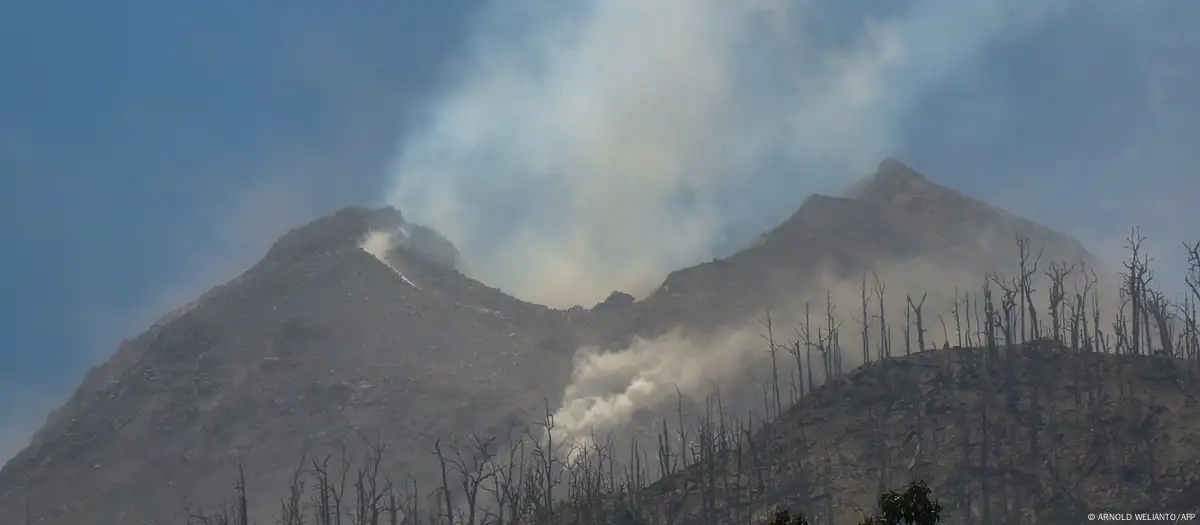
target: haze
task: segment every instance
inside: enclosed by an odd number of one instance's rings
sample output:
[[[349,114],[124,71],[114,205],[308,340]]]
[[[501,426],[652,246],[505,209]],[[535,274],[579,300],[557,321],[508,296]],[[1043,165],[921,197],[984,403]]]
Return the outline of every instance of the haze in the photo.
[[[284,229],[347,204],[396,204],[412,219],[440,229],[461,248],[467,272],[518,296],[559,306],[589,305],[615,288],[643,294],[671,269],[726,253],[787,216],[809,192],[834,192],[867,172],[885,154],[901,158],[934,179],[1073,234],[1103,257],[1120,257],[1120,240],[1135,223],[1151,235],[1164,276],[1177,266],[1176,241],[1200,237],[1189,209],[1200,196],[1195,140],[1198,123],[1200,5],[1186,2],[938,0],[879,2],[549,1],[441,2],[423,7],[386,1],[342,7],[307,0],[269,10],[239,2],[205,2],[203,13],[151,2],[128,0],[66,11],[47,4],[15,3],[0,8],[0,66],[9,74],[0,90],[0,227],[3,330],[0,341],[0,457],[10,456],[91,367],[164,312],[247,268]]]

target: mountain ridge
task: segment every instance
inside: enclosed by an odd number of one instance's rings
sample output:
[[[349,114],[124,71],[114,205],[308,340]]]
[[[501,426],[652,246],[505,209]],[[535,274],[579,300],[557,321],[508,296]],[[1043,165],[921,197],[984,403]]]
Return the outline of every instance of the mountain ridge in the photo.
[[[424,255],[401,241],[381,258],[362,249],[363,238],[373,231],[397,233],[407,225],[400,210],[350,207],[283,234],[258,263],[120,346],[114,356],[91,370],[69,401],[54,413],[30,445],[0,469],[0,523],[14,519],[24,501],[55,510],[46,523],[105,524],[127,519],[166,520],[184,506],[209,503],[222,495],[235,460],[254,468],[253,484],[274,487],[294,469],[293,460],[314,447],[355,441],[360,431],[385,431],[406,453],[392,466],[428,480],[437,473],[416,456],[431,437],[474,430],[497,432],[537,417],[545,404],[558,404],[571,377],[576,350],[585,346],[622,349],[635,337],[653,338],[680,326],[704,334],[748,320],[804,291],[816,292],[828,271],[840,278],[857,278],[881,264],[923,258],[958,270],[977,268],[1011,250],[994,247],[980,251],[975,232],[936,218],[947,209],[925,199],[879,198],[913,189],[998,221],[993,230],[1019,236],[1027,225],[962,194],[934,184],[897,161],[885,160],[857,197],[811,196],[790,219],[763,236],[763,241],[727,258],[671,272],[651,295],[635,302],[622,294],[584,311],[557,310],[522,301],[456,271],[443,247]],[[1061,241],[1056,253],[1090,258],[1078,243]],[[1059,242],[1050,230],[1033,225],[1028,231]],[[50,502],[50,494],[71,494]]]

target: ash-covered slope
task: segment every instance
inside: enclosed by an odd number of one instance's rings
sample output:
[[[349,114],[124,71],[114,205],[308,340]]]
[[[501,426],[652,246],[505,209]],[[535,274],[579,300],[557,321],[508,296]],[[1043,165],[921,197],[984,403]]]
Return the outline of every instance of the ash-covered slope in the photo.
[[[90,372],[71,400],[53,414],[30,446],[0,469],[0,523],[19,522],[27,501],[44,524],[99,525],[178,522],[184,507],[208,506],[227,497],[237,462],[243,463],[254,502],[273,511],[295,463],[306,453],[325,455],[334,445],[359,443],[358,431],[383,437],[397,463],[386,467],[397,478],[436,479],[429,448],[433,439],[475,431],[503,434],[509,426],[558,403],[571,376],[573,352],[585,343],[620,347],[634,335],[655,335],[677,326],[700,330],[746,321],[786,302],[791,294],[818,291],[833,277],[857,277],[870,269],[917,260],[946,276],[957,273],[976,279],[999,259],[1014,259],[1013,235],[1021,233],[1045,244],[1048,259],[1091,259],[1075,241],[929,182],[892,160],[849,197],[812,196],[795,215],[752,247],[730,257],[672,273],[657,292],[641,302],[620,294],[590,310],[557,311],[520,301],[452,270],[457,252],[435,233],[407,225],[396,210],[347,209],[287,233],[251,270],[166,317],[139,337],[123,344],[111,359]],[[405,230],[411,241],[389,250],[383,260],[359,248],[367,232]]]
[[[1123,512],[1194,512],[1200,497],[1200,380],[1194,362],[1160,356],[1089,353],[1034,344],[997,350],[990,358],[985,350],[966,348],[946,349],[875,362],[811,392],[761,432],[739,453],[733,452],[714,468],[698,465],[644,489],[643,508],[669,507],[677,509],[679,525],[717,525],[734,522],[728,516],[769,515],[775,506],[803,511],[818,523],[856,523],[875,508],[876,495],[916,479],[926,480],[943,506],[943,523],[1072,524],[1083,522],[1087,513],[1119,508]],[[716,486],[718,515],[705,517],[702,486]],[[691,496],[684,497],[685,479],[691,483]]]
[[[399,462],[392,470],[425,478],[430,437],[475,430],[501,432],[526,408],[541,408],[543,392],[562,391],[575,344],[562,328],[564,314],[513,299],[401,247],[392,250],[388,265],[359,248],[359,240],[371,229],[397,227],[398,215],[392,210],[347,209],[286,234],[250,271],[174,314],[121,348],[112,360],[92,371],[69,403],[54,414],[32,444],[0,470],[0,523],[17,523],[26,501],[47,524],[178,523],[184,508],[210,504],[225,498],[235,463],[242,462],[259,503],[274,508],[282,482],[304,453],[328,453],[331,444],[359,442],[357,431],[385,436]]]
[[[999,271],[1013,276],[1018,260],[1017,237],[1027,238],[1033,256],[1042,251],[1041,270],[1051,261],[1086,264],[1099,269],[1097,261],[1076,239],[930,181],[896,159],[885,159],[875,172],[840,197],[813,195],[785,222],[759,238],[752,246],[729,257],[672,272],[658,290],[634,307],[629,331],[657,335],[682,322],[711,331],[761,315],[764,308],[788,309],[795,297],[821,295],[825,286],[858,282],[864,275],[877,270],[883,279],[893,278],[890,294],[936,292],[935,287],[981,285],[986,271]]]

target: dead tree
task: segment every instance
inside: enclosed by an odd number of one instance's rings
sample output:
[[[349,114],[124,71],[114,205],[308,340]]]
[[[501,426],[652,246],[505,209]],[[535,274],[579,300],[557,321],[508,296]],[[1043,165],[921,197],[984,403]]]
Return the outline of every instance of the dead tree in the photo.
[[[1021,306],[1021,316],[1020,329],[1023,342],[1038,339],[1040,333],[1035,303],[1032,299],[1033,292],[1035,291],[1033,287],[1032,276],[1036,274],[1043,254],[1040,249],[1036,256],[1032,256],[1028,238],[1017,235],[1017,240],[1019,255],[1019,270],[1020,274],[1018,282]],[[1026,313],[1029,319],[1027,326],[1026,322]]]
[[[689,441],[687,429],[685,425],[685,419],[683,407],[683,398],[680,390],[677,385],[673,385],[677,394],[678,439],[680,447],[680,465],[686,469],[692,464],[689,461]],[[769,412],[770,406],[768,405],[763,408]]]
[[[1084,265],[1082,271],[1084,281],[1081,289],[1078,278],[1075,282],[1075,299],[1070,309],[1070,348],[1076,351],[1090,350],[1093,346],[1088,343],[1091,339],[1088,328],[1088,322],[1087,307],[1090,294],[1097,281],[1094,270]]]
[[[885,334],[885,329],[891,329],[886,320],[886,314],[884,306],[884,298],[886,289],[886,285],[879,277],[877,273],[873,272],[873,293],[877,299],[878,303],[878,317],[880,324],[879,338],[881,343],[881,356],[886,357],[891,357],[891,338]]]
[[[950,312],[954,321],[956,330],[957,346],[960,348],[964,346],[964,341],[962,323],[960,312],[961,305],[959,291],[958,287],[956,285],[954,292],[954,298]]]
[[[815,385],[814,382],[812,362],[812,349],[813,347],[811,334],[811,321],[810,304],[805,302],[805,311],[804,324],[796,329],[796,334],[799,341],[803,341],[805,345],[807,377],[808,390],[810,393]]]
[[[798,395],[803,396],[805,392],[804,387],[804,372],[805,370],[799,338],[788,345],[788,351],[793,357],[796,363],[796,368],[795,370],[798,383]]]
[[[449,462],[452,470],[457,473],[462,492],[467,504],[466,514],[462,522],[466,525],[475,525],[478,508],[478,498],[481,488],[497,474],[493,462],[495,454],[495,436],[482,436],[477,433],[472,433],[468,439],[469,452],[464,455],[463,446],[456,442],[450,442],[450,448],[454,455],[450,458]]]
[[[485,510],[485,516],[497,525],[516,524],[522,515],[522,502],[521,497],[522,475],[525,471],[525,460],[524,439],[512,439],[511,431],[508,437],[509,449],[506,461],[501,465],[496,465],[490,477],[491,485],[484,488],[492,496],[492,500],[495,506],[494,512],[490,510]]]
[[[923,294],[919,302],[914,303],[910,294],[906,297],[908,305],[915,317],[917,337],[918,352],[922,352],[926,350],[925,339],[925,331],[923,320],[922,310],[927,294]]]
[[[560,476],[562,465],[558,459],[553,436],[555,425],[553,414],[549,406],[548,399],[544,399],[545,409],[543,421],[538,423],[540,436],[529,436],[532,441],[534,461],[530,468],[537,468],[536,477],[529,480],[539,482],[530,486],[530,490],[537,490],[536,497],[530,500],[540,520],[549,523],[554,522],[554,493],[561,480]],[[541,445],[541,438],[545,438],[545,445]]]
[[[1188,259],[1189,266],[1184,280],[1188,290],[1183,305],[1183,314],[1188,344],[1187,356],[1195,364],[1200,364],[1200,323],[1198,323],[1197,308],[1200,303],[1200,240],[1192,244],[1184,244]]]
[[[1177,357],[1173,331],[1175,318],[1171,310],[1171,305],[1163,292],[1156,290],[1147,290],[1145,300],[1146,318],[1152,319],[1157,330],[1161,352],[1165,356]]]
[[[356,474],[356,480],[353,486],[355,490],[355,507],[353,516],[355,525],[377,525],[384,511],[386,499],[390,490],[386,483],[381,484],[380,479],[383,475],[381,468],[386,448],[378,434],[373,440],[360,433],[360,437],[367,448],[367,454],[364,459]]]
[[[907,356],[911,355],[911,345],[912,309],[906,304],[905,311],[905,322],[902,331],[904,337],[905,351],[905,355]]]
[[[245,481],[244,470],[243,466],[239,461],[238,466],[238,478],[235,488],[237,500],[237,504],[236,525],[249,525],[248,514],[247,491]]]
[[[826,289],[826,326],[825,331],[826,353],[826,360],[829,364],[826,379],[835,378],[841,378],[843,371],[839,334],[842,321],[837,318],[836,313],[836,305],[832,300],[831,290]]]
[[[438,489],[442,497],[443,509],[441,516],[445,518],[447,525],[454,525],[454,517],[452,495],[450,488],[449,474],[450,468],[448,458],[441,448],[441,437],[434,442],[434,453],[438,459],[440,471],[441,485]]]
[[[331,513],[333,500],[332,495],[333,486],[329,475],[328,464],[332,456],[326,455],[320,463],[314,458],[312,462],[311,474],[315,482],[312,498],[312,503],[315,510],[318,525],[330,525],[334,523]]]
[[[304,525],[305,520],[302,505],[302,498],[304,491],[304,477],[306,470],[307,455],[302,455],[298,465],[289,478],[289,489],[285,498],[281,499],[279,525]]]
[[[332,525],[340,525],[343,514],[343,500],[346,493],[346,484],[349,478],[349,472],[352,466],[351,455],[344,443],[338,446],[340,451],[338,477],[336,486],[330,484],[329,491],[332,501],[332,509],[329,511],[333,518]]]
[[[943,314],[938,314],[938,319],[943,331],[943,340],[944,342],[943,349],[949,349],[949,339],[947,326]]]
[[[1134,354],[1142,353],[1141,341],[1142,337],[1142,325],[1140,321],[1144,307],[1143,302],[1145,295],[1144,288],[1147,278],[1149,258],[1142,254],[1141,247],[1146,238],[1140,234],[1139,229],[1135,227],[1131,231],[1125,246],[1130,253],[1130,258],[1123,263],[1124,269],[1122,275],[1124,282],[1123,288],[1129,303],[1132,324],[1127,343],[1129,351]]]
[[[1018,304],[1018,297],[1021,292],[1019,280],[1015,280],[1011,283],[1002,279],[999,274],[994,274],[990,276],[992,283],[999,287],[1002,291],[998,325],[1003,333],[1007,347],[1018,343],[1014,329],[1020,326],[1013,326],[1016,322],[1014,312]],[[990,303],[991,298],[985,298],[985,301]]]
[[[965,291],[963,297],[964,303],[965,317],[964,321],[965,326],[964,347],[974,347],[979,337],[978,308],[979,310],[978,300],[974,301],[974,313],[975,327],[972,326],[972,305],[971,294]]]
[[[665,477],[674,474],[675,468],[674,456],[671,450],[670,435],[665,417],[661,423],[661,431],[658,437],[658,447],[657,454],[659,462],[659,475]]]
[[[862,326],[861,334],[862,354],[862,361],[865,365],[871,361],[870,356],[869,333],[871,323],[868,314],[868,308],[869,298],[865,272],[862,276],[860,298],[861,296],[861,317],[859,320]]]
[[[827,290],[825,318],[825,324],[824,328],[818,327],[816,337],[812,335],[808,305],[806,304],[804,325],[797,330],[797,335],[805,344],[809,348],[816,347],[821,355],[824,372],[823,380],[827,382],[840,376],[841,365],[838,335],[842,321],[836,318],[836,305],[832,300],[831,292]],[[811,374],[811,358],[809,364],[809,384],[810,392],[814,385]]]
[[[772,319],[769,309],[766,313],[766,319],[760,322],[765,326],[767,332],[763,337],[768,341],[768,348],[771,364],[771,381],[774,400],[773,407],[775,411],[776,417],[782,412],[782,404],[779,386],[779,379],[777,357],[777,351],[779,347],[774,338]]]
[[[1064,313],[1063,304],[1066,298],[1065,282],[1067,277],[1076,269],[1074,264],[1069,266],[1059,263],[1051,262],[1045,274],[1050,280],[1049,305],[1051,320],[1051,339],[1063,344],[1065,338],[1063,332],[1063,317]]]

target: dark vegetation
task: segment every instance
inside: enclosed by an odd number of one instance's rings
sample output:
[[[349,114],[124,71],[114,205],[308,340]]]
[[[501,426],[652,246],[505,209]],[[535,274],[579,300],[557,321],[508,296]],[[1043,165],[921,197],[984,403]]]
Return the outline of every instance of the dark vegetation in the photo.
[[[707,402],[695,425],[686,424],[681,395],[677,421],[662,420],[652,448],[632,439],[625,447],[596,437],[587,443],[556,443],[555,422],[548,403],[543,421],[507,435],[448,436],[429,445],[442,473],[439,486],[425,486],[380,469],[388,447],[380,437],[363,436],[359,453],[345,446],[331,454],[297,458],[286,496],[279,502],[275,524],[294,525],[654,524],[786,524],[833,523],[833,500],[816,489],[797,499],[772,484],[786,478],[777,471],[800,468],[791,458],[771,454],[772,422],[787,418],[804,399],[848,381],[842,346],[846,332],[831,299],[816,316],[808,309],[792,341],[780,342],[769,314],[763,322],[772,371],[762,388],[762,408],[737,419],[727,412],[718,390]],[[1035,348],[1069,354],[1104,354],[1176,361],[1193,374],[1200,368],[1200,243],[1187,246],[1190,263],[1184,292],[1173,298],[1157,288],[1141,236],[1135,229],[1128,240],[1130,255],[1121,270],[1120,311],[1103,312],[1096,270],[1077,264],[1045,263],[1025,239],[1018,239],[1019,273],[1011,277],[989,273],[978,291],[957,296],[950,311],[932,316],[924,309],[925,297],[907,297],[898,340],[882,303],[887,288],[879,279],[864,275],[857,322],[863,361],[868,364],[933,351],[947,366],[936,373],[946,374],[957,355],[960,374],[982,374],[988,386],[983,393],[1001,404],[1027,403],[1033,418],[1049,417],[1051,397],[1035,381],[1028,392],[1018,392],[1016,349]],[[1016,523],[1039,517],[1041,522],[1068,521],[1069,517],[1028,515],[1054,502],[1025,500],[1006,483],[1015,459],[1001,457],[999,441],[1015,439],[988,425],[1003,416],[985,410],[977,415],[983,442],[975,457],[962,457],[978,478],[952,488],[950,507],[963,523]],[[859,509],[860,523],[927,525],[940,522],[943,510],[924,481],[914,479],[899,493],[888,489],[896,482],[880,468],[875,513]],[[1131,382],[1107,383],[1092,361],[1080,356],[1070,378],[1047,378],[1068,383],[1076,409],[1084,412],[1132,398]],[[246,514],[252,492],[241,475],[234,485],[233,501],[208,511],[187,510],[187,524],[232,525],[262,524]],[[1058,473],[1073,467],[1054,465],[1043,440],[1053,440],[1033,427],[1026,439],[1029,452],[1055,472],[1056,494],[1069,494],[1089,472]],[[1157,486],[1161,502],[1195,485],[1185,479],[1175,487]],[[1113,502],[1135,501],[1119,490],[1108,494]],[[1034,287],[1040,272],[1049,286],[1042,296]],[[900,461],[884,451],[877,460],[889,464]],[[921,466],[915,455],[908,472],[919,475]],[[931,425],[920,411],[911,425]],[[815,487],[829,472],[809,476]],[[950,454],[929,445],[924,454]],[[1062,503],[1066,508],[1083,509],[1077,501]],[[871,414],[877,425],[886,414]],[[1153,448],[1134,452],[1153,455]]]

